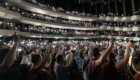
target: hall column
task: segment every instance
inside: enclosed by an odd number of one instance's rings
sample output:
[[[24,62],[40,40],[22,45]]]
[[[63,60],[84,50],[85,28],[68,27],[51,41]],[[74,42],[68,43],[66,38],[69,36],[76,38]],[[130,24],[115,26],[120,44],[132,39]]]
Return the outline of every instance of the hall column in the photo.
[[[115,5],[116,15],[118,13],[118,9],[117,0],[115,0]]]
[[[6,39],[4,35],[2,38],[2,41],[3,43],[6,42]]]
[[[135,11],[135,4],[134,0],[131,0],[132,6],[132,10],[134,14]],[[135,20],[134,23],[135,27],[137,24],[137,22]]]
[[[105,35],[105,29],[103,32],[103,35]]]
[[[7,24],[7,20],[5,19],[3,20],[4,28],[6,28]]]
[[[99,30],[97,30],[98,35],[99,34]]]
[[[104,10],[103,3],[101,3],[102,10],[102,14],[104,14]]]
[[[16,24],[14,20],[13,25],[13,30],[15,30],[15,25],[16,27],[15,23]]]
[[[125,0],[122,0],[123,4],[123,9],[125,17],[126,15],[126,9]],[[127,22],[125,22],[125,26],[127,26]]]
[[[116,14],[120,14],[118,12],[118,9],[117,0],[115,0],[115,6]],[[119,22],[117,20],[117,25],[119,28]]]
[[[135,11],[135,4],[134,0],[131,0],[132,6],[132,10],[134,14]]]
[[[126,9],[125,0],[122,0],[123,4],[123,9],[125,17],[126,15]]]
[[[111,31],[110,34],[111,32],[110,36],[112,36],[112,29]]]
[[[20,31],[24,31],[24,24],[21,24]]]

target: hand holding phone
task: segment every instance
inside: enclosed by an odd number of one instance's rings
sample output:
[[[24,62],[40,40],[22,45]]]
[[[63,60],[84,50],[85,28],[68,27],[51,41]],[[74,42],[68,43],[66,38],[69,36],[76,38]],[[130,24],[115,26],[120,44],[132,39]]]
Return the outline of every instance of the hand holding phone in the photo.
[[[129,38],[126,38],[127,44],[129,42]],[[133,40],[130,40],[131,43],[133,43]]]

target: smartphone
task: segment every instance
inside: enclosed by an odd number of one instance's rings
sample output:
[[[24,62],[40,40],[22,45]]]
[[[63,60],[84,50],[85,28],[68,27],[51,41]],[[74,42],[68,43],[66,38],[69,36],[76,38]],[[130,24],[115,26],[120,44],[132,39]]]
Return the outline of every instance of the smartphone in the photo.
[[[129,42],[129,38],[126,38],[127,44]]]
[[[129,42],[129,38],[126,38],[127,44]],[[133,45],[133,40],[131,40],[130,41]]]
[[[15,32],[16,36],[17,35],[19,34]],[[18,39],[19,42],[22,42],[20,41],[22,40]]]

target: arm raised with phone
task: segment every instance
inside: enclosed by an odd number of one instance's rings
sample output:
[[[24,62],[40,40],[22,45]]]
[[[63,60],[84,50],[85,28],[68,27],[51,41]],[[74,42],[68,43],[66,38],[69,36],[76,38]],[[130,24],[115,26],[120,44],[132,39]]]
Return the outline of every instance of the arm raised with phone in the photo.
[[[74,55],[71,51],[70,54],[69,54],[71,58],[70,63],[66,66],[66,70],[68,70],[72,67],[74,58]]]
[[[118,70],[120,70],[125,67],[128,63],[130,55],[129,50],[131,46],[132,45],[130,41],[126,44],[126,53],[124,59],[119,62],[115,64],[115,68]]]
[[[112,47],[113,43],[113,39],[110,39],[108,48],[107,49],[103,54],[102,52],[102,54],[98,60],[96,62],[96,66],[98,66],[102,64],[107,58],[107,56],[109,53],[109,51]]]
[[[3,62],[0,66],[0,73],[4,73],[10,68],[14,61],[16,53],[16,49],[19,43],[18,38],[19,40],[19,36],[17,34],[16,36],[16,32],[13,36],[14,44],[13,46],[8,53],[5,58]]]

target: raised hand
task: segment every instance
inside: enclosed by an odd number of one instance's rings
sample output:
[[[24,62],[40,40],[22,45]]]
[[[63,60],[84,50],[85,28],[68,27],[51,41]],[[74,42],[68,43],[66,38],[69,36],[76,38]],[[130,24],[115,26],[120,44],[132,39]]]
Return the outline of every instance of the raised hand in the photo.
[[[15,33],[13,36],[13,41],[16,43],[20,42],[18,41],[19,37],[20,36]]]
[[[68,54],[72,57],[74,57],[74,54],[71,52]]]
[[[113,43],[113,39],[111,38],[109,42],[109,47],[112,47]]]
[[[126,44],[126,48],[130,48],[132,45],[130,41]]]
[[[50,59],[51,61],[53,57],[53,53],[51,53],[50,55]]]

